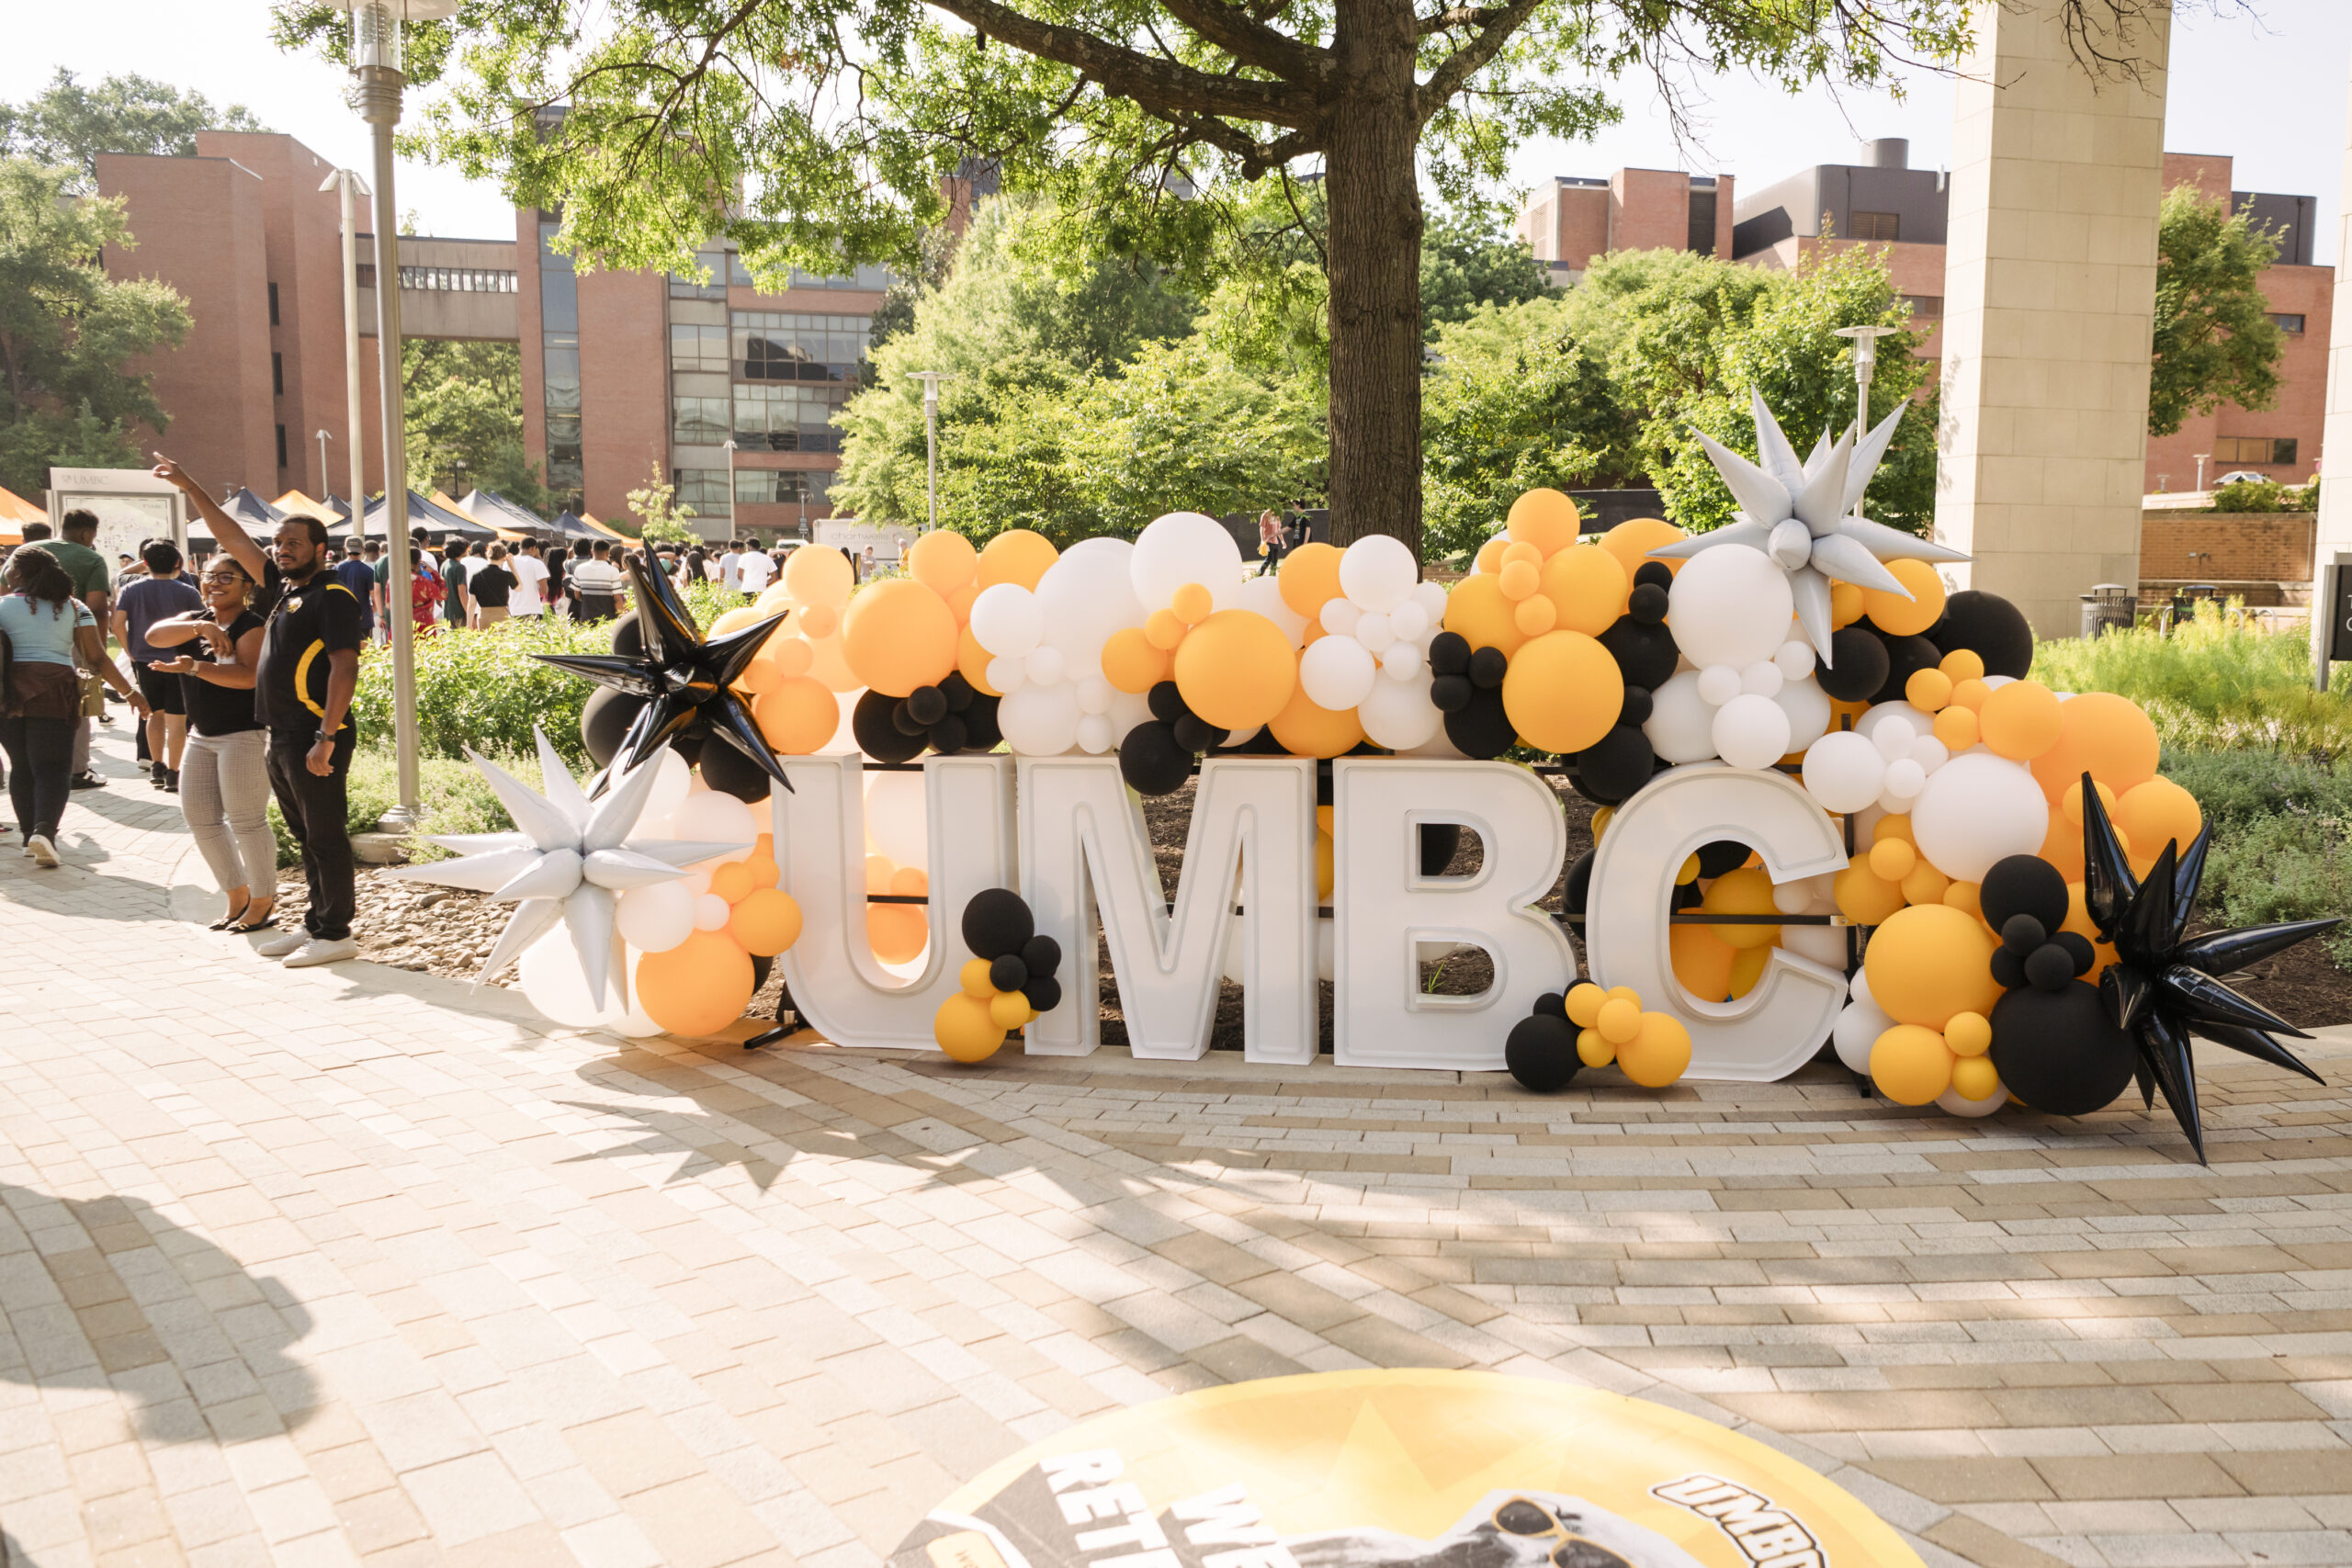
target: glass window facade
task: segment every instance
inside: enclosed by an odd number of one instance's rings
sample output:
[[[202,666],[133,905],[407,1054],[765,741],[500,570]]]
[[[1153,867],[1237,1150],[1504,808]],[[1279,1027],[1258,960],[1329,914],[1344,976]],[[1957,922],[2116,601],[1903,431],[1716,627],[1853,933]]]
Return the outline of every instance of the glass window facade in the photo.
[[[511,271],[482,269],[402,265],[400,269],[400,286],[405,289],[477,292],[513,293],[517,289],[517,275]]]
[[[677,468],[673,470],[673,503],[680,507],[691,507],[698,517],[721,517],[731,515],[732,508],[727,469]]]
[[[873,265],[857,267],[851,275],[820,276],[797,268],[791,269],[787,288],[852,289],[879,291],[888,288],[891,275],[886,266]],[[757,287],[739,254],[729,251],[726,255],[727,277],[734,286],[746,288]],[[710,258],[716,273],[718,258]]]
[[[829,493],[831,474],[825,471],[738,468],[735,475],[735,499],[748,504],[799,503],[819,504],[824,502]]]
[[[729,439],[729,400],[725,398],[673,396],[673,442],[679,445],[718,446]]]
[[[847,387],[797,383],[780,385],[740,383],[734,388],[732,433],[737,443],[744,449],[833,453],[841,451],[841,434],[830,421],[852,392]]]
[[[576,507],[581,503],[584,477],[578,324],[577,281],[571,259],[555,252],[551,243],[560,224],[543,219],[539,224],[539,291],[541,312],[547,451],[546,482],[557,504]]]
[[[729,330],[724,326],[672,323],[670,327],[672,368],[680,371],[707,371],[723,374],[729,370]]]
[[[858,364],[866,356],[870,336],[870,318],[854,315],[775,311],[737,311],[732,313],[734,375],[740,381],[845,381],[854,379]]]

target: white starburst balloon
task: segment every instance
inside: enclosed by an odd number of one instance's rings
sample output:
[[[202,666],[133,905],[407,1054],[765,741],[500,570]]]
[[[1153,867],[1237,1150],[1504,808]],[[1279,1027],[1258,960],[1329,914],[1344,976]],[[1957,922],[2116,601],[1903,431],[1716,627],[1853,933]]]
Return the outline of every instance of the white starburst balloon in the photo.
[[[1854,512],[1909,404],[1900,404],[1888,418],[1856,443],[1850,431],[1832,445],[1826,437],[1802,463],[1758,391],[1750,391],[1761,466],[1724,447],[1701,431],[1698,437],[1740,507],[1735,523],[1650,551],[1655,558],[1688,558],[1717,547],[1749,547],[1764,552],[1787,572],[1797,617],[1825,664],[1832,662],[1829,584],[1832,580],[1909,598],[1913,595],[1883,562],[1905,558],[1935,562],[1966,561],[1967,554],[1860,517]]]
[[[494,900],[517,904],[475,980],[478,987],[560,922],[565,925],[591,990],[602,1001],[625,969],[617,955],[615,907],[620,892],[686,876],[685,867],[749,847],[742,843],[630,839],[657,779],[659,754],[619,778],[593,803],[541,730],[534,729],[547,793],[539,794],[469,748],[468,753],[520,829],[513,832],[426,836],[426,841],[458,852],[460,859],[395,869],[391,876],[483,892]]]

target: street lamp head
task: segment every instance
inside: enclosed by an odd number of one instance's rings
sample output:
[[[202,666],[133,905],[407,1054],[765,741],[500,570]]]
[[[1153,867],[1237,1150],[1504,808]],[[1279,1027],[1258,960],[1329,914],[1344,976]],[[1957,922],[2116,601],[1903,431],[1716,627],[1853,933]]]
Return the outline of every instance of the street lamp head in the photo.
[[[336,169],[330,172],[318,188],[321,193],[335,190],[344,181],[348,181],[354,198],[365,198],[372,194],[363,178],[355,171],[348,169]]]
[[[458,14],[461,0],[327,0],[334,9],[347,11],[352,16],[351,63],[354,70],[386,69],[396,72],[402,71],[401,31],[403,23],[442,19]]]

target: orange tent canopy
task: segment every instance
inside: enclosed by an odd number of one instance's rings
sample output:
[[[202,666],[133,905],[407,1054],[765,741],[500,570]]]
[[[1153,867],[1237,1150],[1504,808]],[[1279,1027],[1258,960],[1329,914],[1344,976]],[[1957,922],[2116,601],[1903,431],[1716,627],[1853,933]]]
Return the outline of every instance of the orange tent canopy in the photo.
[[[13,546],[23,542],[22,526],[27,522],[46,521],[48,516],[46,510],[28,502],[5,488],[0,488],[0,543]]]

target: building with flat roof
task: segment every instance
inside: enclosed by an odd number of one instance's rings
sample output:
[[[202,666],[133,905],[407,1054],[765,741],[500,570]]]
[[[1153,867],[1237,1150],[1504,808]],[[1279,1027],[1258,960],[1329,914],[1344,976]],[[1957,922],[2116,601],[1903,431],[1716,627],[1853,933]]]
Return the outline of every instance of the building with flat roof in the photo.
[[[525,446],[561,503],[615,519],[627,515],[627,492],[666,479],[708,538],[745,530],[793,534],[831,513],[830,481],[841,460],[831,416],[854,389],[888,274],[876,266],[842,278],[794,274],[784,292],[759,291],[729,244],[707,245],[695,258],[707,273],[579,272],[551,247],[557,215],[518,209],[513,236],[476,239],[402,235],[399,247],[402,331],[405,337],[516,343],[520,360]],[[113,276],[158,277],[188,299],[193,326],[184,345],[132,367],[150,371],[171,426],[153,441],[215,492],[339,494],[349,488],[339,199],[318,188],[332,166],[289,135],[207,130],[194,157],[98,156],[99,194],[124,198],[136,248],[102,258]],[[382,487],[373,234],[362,234],[358,271],[366,480],[372,492]],[[316,432],[329,433],[323,467]]]
[[[1547,265],[1554,287],[1565,287],[1581,276],[1594,256],[1612,251],[1667,248],[1710,255],[1730,255],[1733,237],[1733,181],[1731,175],[1694,175],[1678,171],[1620,169],[1606,179],[1559,175],[1531,192],[1521,215],[1520,231],[1538,259]]]

